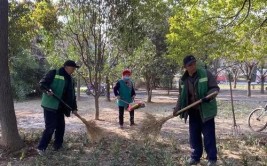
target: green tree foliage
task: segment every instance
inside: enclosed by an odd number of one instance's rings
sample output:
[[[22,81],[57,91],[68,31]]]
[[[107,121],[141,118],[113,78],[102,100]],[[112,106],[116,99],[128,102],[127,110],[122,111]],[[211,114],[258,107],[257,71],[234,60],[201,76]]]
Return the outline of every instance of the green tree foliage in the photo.
[[[110,22],[112,29],[113,33],[111,34],[112,38],[111,38],[117,46],[127,54],[132,55],[135,48],[138,47],[139,43],[143,40],[144,34],[142,22],[140,20],[140,12],[138,11],[138,7],[139,1],[134,0],[132,1],[115,1],[111,2],[110,15]]]
[[[179,61],[179,57],[175,58],[178,55],[183,55],[189,53],[194,53],[200,57],[206,54],[211,55],[211,58],[223,56],[231,57],[233,52],[236,52],[237,46],[247,47],[249,43],[245,44],[240,43],[245,42],[244,38],[247,36],[250,40],[251,35],[257,29],[264,18],[263,8],[258,7],[263,3],[267,3],[263,1],[252,2],[248,0],[240,0],[236,1],[230,0],[225,1],[181,1],[175,8],[175,15],[169,19],[170,25],[170,32],[167,36],[170,47],[170,55]],[[245,56],[243,55],[236,58],[239,59]]]
[[[180,64],[183,57],[188,54],[193,54],[206,61],[208,57],[212,57],[213,60],[220,52],[223,48],[223,44],[225,40],[224,32],[217,30],[217,20],[213,19],[207,19],[210,13],[210,12],[207,8],[207,2],[201,1],[182,1],[179,5],[174,8],[175,12],[174,16],[170,17],[169,21],[170,25],[170,31],[167,35],[167,39],[169,46],[169,55]]]
[[[193,53],[208,64],[218,58],[225,59],[246,64],[252,62],[257,65],[260,60],[266,59],[266,53],[265,49],[262,45],[265,41],[261,38],[265,38],[258,34],[266,34],[266,8],[262,7],[266,5],[266,1],[262,0],[255,1],[247,0],[241,0],[233,1],[235,0],[219,1],[195,1],[180,1],[174,8],[175,14],[169,19],[170,27],[170,31],[167,36],[167,40],[169,45],[169,56],[178,62],[188,53]],[[248,80],[248,85],[249,87],[251,78],[249,75],[250,71],[246,73]]]
[[[9,45],[8,43],[9,49],[9,63],[11,76],[11,80],[13,96],[18,99],[23,99],[27,96],[25,95],[30,93],[34,90],[32,84],[37,84],[38,80],[34,79],[31,80],[32,77],[30,77],[31,85],[27,85],[29,82],[25,80],[29,78],[23,75],[29,72],[32,76],[36,72],[32,73],[28,68],[36,65],[36,62],[30,63],[31,65],[27,64],[29,59],[32,62],[33,57],[27,59],[25,52],[29,52],[31,45],[31,41],[36,34],[34,21],[31,17],[32,10],[33,4],[29,2],[23,4],[19,4],[13,0],[9,5],[9,33]]]
[[[53,33],[54,32],[59,28],[60,28],[60,26],[57,20],[57,11],[55,7],[50,1],[39,1],[41,2],[37,2],[34,9],[32,13],[32,19],[37,23],[38,29],[44,29],[45,31]]]
[[[31,18],[33,19],[36,26],[37,34],[35,37],[36,40],[36,44],[45,55],[47,56],[51,54],[55,53],[55,42],[62,27],[61,23],[58,20],[58,7],[55,5],[50,1],[40,0],[42,1],[37,1],[34,5],[34,10],[32,10]],[[57,66],[58,64],[57,62],[49,61],[49,63],[53,66]]]
[[[33,39],[36,34],[34,21],[33,20],[31,16],[33,4],[30,2],[28,2],[24,4],[19,4],[15,1],[13,1],[9,3],[9,52],[9,57],[16,57],[16,54],[20,52],[24,49],[29,49],[31,45],[31,39]]]
[[[9,64],[11,71],[12,87],[13,95],[18,99],[24,99],[26,95],[34,92],[39,92],[37,86],[40,79],[43,75],[46,69],[46,65],[42,64],[45,53],[49,53],[49,50],[53,49],[54,41],[54,35],[56,34],[56,30],[60,27],[57,21],[56,10],[54,6],[48,1],[41,1],[35,2],[28,1],[23,3],[19,3],[16,1],[11,1],[9,5]],[[46,51],[43,51],[45,47]]]
[[[119,49],[121,53],[119,59],[118,57],[119,62],[117,67],[122,68],[128,67],[133,69],[133,73],[136,78],[144,78],[146,82],[146,87],[148,94],[148,101],[152,101],[151,100],[152,89],[156,87],[159,83],[161,78],[162,72],[161,72],[167,63],[165,63],[164,56],[166,52],[166,47],[165,38],[168,28],[168,24],[167,19],[171,13],[170,3],[157,0],[150,0],[146,1],[122,1],[112,8],[112,11],[114,11],[114,16],[118,16],[116,18],[112,23],[114,29],[117,29],[112,37],[112,38],[118,45]]]
[[[132,69],[135,76],[135,79],[142,78],[145,80],[145,87],[148,95],[147,102],[151,102],[152,96],[152,90],[160,86],[160,83],[166,81],[166,80],[170,82],[171,81],[167,79],[169,78],[173,78],[175,73],[177,72],[177,67],[178,67],[176,63],[172,63],[161,54],[157,54],[156,46],[155,46],[149,38],[146,38],[142,44],[142,45],[137,48],[134,52],[133,56],[127,58],[128,62],[127,63],[131,69]]]
[[[29,52],[23,51],[18,54],[18,58],[14,58],[11,72],[11,83],[13,96],[18,99],[24,99],[28,96],[27,95],[33,94],[37,95],[40,94],[38,82],[46,71],[44,71],[46,68],[42,62],[32,56]]]
[[[99,119],[99,98],[101,94],[101,86],[100,86],[104,79],[105,69],[104,71],[105,65],[109,56],[107,50],[110,43],[109,41],[110,25],[109,19],[110,7],[107,1],[100,0],[96,1],[82,1],[72,0],[68,1],[63,1],[59,3],[63,6],[60,10],[60,15],[62,18],[62,22],[63,28],[56,44],[57,54],[61,54],[66,57],[66,56],[75,58],[81,62],[83,67],[80,69],[84,78],[86,85],[92,85],[95,91],[94,91],[93,95],[95,99],[95,104],[96,114],[95,119]]]

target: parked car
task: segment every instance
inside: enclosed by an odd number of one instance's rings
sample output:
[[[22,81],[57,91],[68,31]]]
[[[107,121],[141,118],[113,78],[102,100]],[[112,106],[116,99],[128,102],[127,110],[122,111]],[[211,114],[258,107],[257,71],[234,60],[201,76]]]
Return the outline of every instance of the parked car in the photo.
[[[256,73],[256,77],[255,82],[258,84],[262,83],[261,82],[261,74],[258,70]],[[266,84],[267,80],[267,75],[266,77],[267,73],[267,69],[263,69],[263,75],[265,76],[264,81]]]
[[[227,76],[225,74],[224,74],[217,75],[217,79],[216,77],[217,83],[223,83],[227,82]]]
[[[93,85],[89,84],[87,86],[86,94],[88,95],[92,95],[93,94],[94,95],[95,94],[95,90]],[[101,84],[101,86],[99,88],[101,93],[100,94],[101,96],[105,96],[106,94],[106,88],[105,84]]]

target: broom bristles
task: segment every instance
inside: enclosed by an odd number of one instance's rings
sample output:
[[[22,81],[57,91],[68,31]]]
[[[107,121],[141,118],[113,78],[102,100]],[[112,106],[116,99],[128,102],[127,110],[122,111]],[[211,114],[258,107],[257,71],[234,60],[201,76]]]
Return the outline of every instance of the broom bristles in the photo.
[[[79,117],[84,124],[85,124],[87,131],[87,132],[89,139],[90,139],[94,142],[98,142],[103,136],[103,129],[96,125],[95,121],[92,120],[88,121],[85,119],[81,117]]]
[[[140,129],[140,132],[145,138],[152,137],[152,138],[158,136],[158,134],[159,134],[162,127],[165,122],[171,118],[169,116],[167,117],[162,118],[158,120],[157,121],[156,117],[151,114],[147,113],[146,114],[146,118],[142,121],[142,125]]]
[[[138,103],[137,103],[131,106],[132,105],[129,105],[128,110],[128,111],[132,111],[136,109],[143,108],[145,107],[145,104],[141,102],[140,102]]]
[[[139,108],[140,107],[139,104],[134,104],[133,106],[129,106],[128,110],[131,111],[132,111]]]
[[[102,137],[103,133],[103,130],[99,127],[98,127],[94,121],[87,121],[86,125],[85,123],[88,132],[88,136],[90,137],[93,142],[98,142],[103,136]]]

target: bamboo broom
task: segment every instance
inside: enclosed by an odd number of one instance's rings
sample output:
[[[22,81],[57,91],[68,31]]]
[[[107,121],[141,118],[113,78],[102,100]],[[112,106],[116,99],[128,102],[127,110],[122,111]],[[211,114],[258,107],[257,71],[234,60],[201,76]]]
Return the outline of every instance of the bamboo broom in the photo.
[[[150,134],[153,137],[157,136],[159,134],[162,127],[164,123],[170,119],[171,119],[177,116],[175,116],[173,114],[166,117],[162,118],[158,120],[152,115],[147,113],[146,116],[146,117],[142,122],[141,129],[140,127],[140,132],[143,136],[148,137],[149,137]],[[199,100],[176,112],[176,115],[177,115],[195,106],[196,105],[200,104],[202,101],[200,98]],[[210,98],[218,94],[218,91],[216,91],[206,96],[206,98]]]
[[[85,124],[87,131],[88,136],[92,141],[93,142],[98,142],[103,136],[103,129],[96,125],[95,121],[92,120],[88,121],[86,119],[82,117],[77,113],[75,115]]]
[[[92,121],[88,121],[80,116],[78,113],[75,113],[76,116],[86,125],[88,137],[94,142],[96,142],[100,140],[101,139],[104,132],[103,133],[103,129],[101,129],[101,128],[97,126],[95,122],[91,120]],[[72,110],[73,110],[69,105],[56,95],[53,92],[52,95],[54,97],[62,103],[67,109],[71,111]],[[50,89],[44,86],[42,86],[46,91],[50,92]]]
[[[144,106],[146,105],[142,102],[136,103],[132,105],[130,104],[132,103],[129,103],[121,99],[117,99],[119,100],[127,104],[128,104],[128,106],[127,110],[130,112],[137,109],[142,108],[146,107]]]

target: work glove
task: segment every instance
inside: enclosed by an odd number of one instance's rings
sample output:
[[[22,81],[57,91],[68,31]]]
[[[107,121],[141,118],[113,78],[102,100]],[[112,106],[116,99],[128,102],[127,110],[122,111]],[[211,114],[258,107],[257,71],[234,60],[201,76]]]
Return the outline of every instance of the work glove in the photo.
[[[46,91],[46,94],[50,96],[52,96],[54,94],[52,90],[53,89],[48,89],[50,90]]]
[[[205,97],[201,99],[201,102],[205,102],[206,103],[210,102],[210,100],[212,99],[208,98]]]

